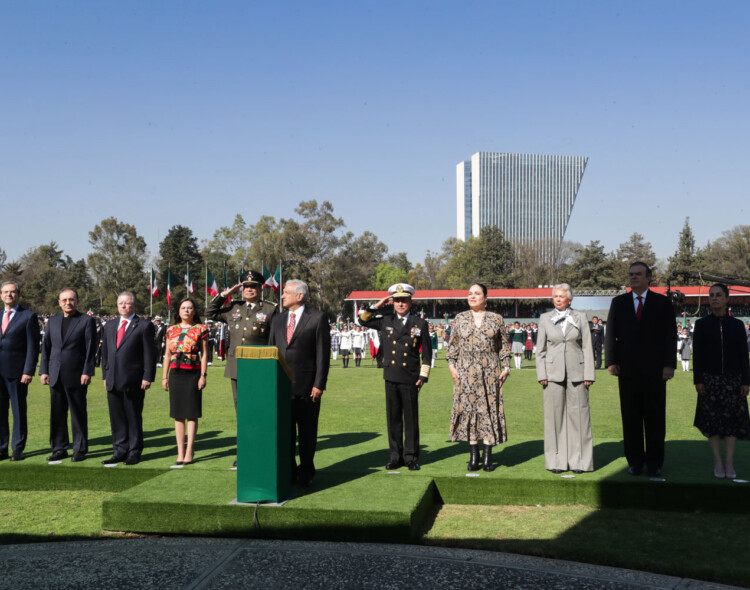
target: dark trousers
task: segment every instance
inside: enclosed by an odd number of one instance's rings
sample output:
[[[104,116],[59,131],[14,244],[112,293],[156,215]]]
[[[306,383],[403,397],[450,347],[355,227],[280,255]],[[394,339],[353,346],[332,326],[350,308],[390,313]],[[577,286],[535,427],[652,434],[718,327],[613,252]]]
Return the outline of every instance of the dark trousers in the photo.
[[[20,379],[7,378],[0,376],[0,452],[7,452],[10,440],[9,417],[9,406],[12,411],[13,417],[12,445],[13,451],[20,452],[24,450],[27,438],[27,399],[28,385],[20,383]]]
[[[69,438],[67,423],[68,419],[68,408],[70,411],[72,432],[73,436],[73,453],[88,453],[87,396],[87,386],[81,386],[73,388],[67,388],[59,383],[50,387],[51,412],[50,419],[50,445],[53,452],[68,450]]]
[[[407,383],[397,383],[385,380],[387,422],[390,456],[390,460],[395,462],[403,460],[407,463],[418,459],[419,451],[418,391],[415,384]]]
[[[143,390],[124,392],[110,389],[107,394],[113,443],[114,456],[140,456],[144,448],[143,437],[142,416],[145,394]]]
[[[291,443],[292,465],[296,467],[295,452],[295,443],[298,443],[299,461],[299,467],[295,469],[297,479],[303,483],[313,478],[316,472],[314,464],[314,457],[317,444],[318,422],[320,411],[321,401],[313,402],[309,396],[303,397],[292,397],[291,404],[292,427],[291,432]]]
[[[602,348],[601,344],[593,344],[593,352],[595,365],[595,369],[601,369],[602,361]]]
[[[661,469],[664,459],[666,396],[666,382],[660,377],[622,377],[618,378],[623,429],[624,451],[629,465],[638,468],[645,464],[648,469]]]

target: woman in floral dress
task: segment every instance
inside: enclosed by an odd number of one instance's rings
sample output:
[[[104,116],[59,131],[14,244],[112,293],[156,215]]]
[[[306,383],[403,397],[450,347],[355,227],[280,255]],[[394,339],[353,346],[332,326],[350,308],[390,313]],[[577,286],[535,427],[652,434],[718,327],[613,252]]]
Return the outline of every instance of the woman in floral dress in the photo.
[[[163,362],[163,374],[162,385],[165,390],[169,390],[170,404],[170,415],[175,421],[175,430],[177,446],[177,465],[188,465],[194,462],[193,447],[198,425],[198,419],[202,414],[202,391],[205,387],[207,374],[207,346],[208,328],[200,322],[194,301],[188,297],[179,302],[177,323],[168,328],[166,338],[166,350]],[[184,444],[187,430],[187,445]]]
[[[467,299],[470,309],[456,316],[446,356],[454,383],[454,397],[450,428],[451,441],[468,441],[470,446],[470,458],[467,470],[474,471],[479,469],[479,457],[478,442],[481,438],[484,444],[483,469],[490,472],[494,469],[491,456],[493,446],[505,442],[507,437],[502,397],[502,386],[510,373],[509,363],[511,354],[502,317],[495,313],[486,311],[487,289],[484,285],[475,284],[470,287]]]

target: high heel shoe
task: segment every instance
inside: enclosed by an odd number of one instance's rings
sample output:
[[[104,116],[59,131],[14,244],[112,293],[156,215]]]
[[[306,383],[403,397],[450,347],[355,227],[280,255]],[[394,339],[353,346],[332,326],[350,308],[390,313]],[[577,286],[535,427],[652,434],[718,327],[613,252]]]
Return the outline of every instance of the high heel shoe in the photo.
[[[714,469],[714,477],[720,479],[727,477],[725,470],[723,466],[715,466]]]
[[[736,479],[737,477],[736,470],[735,472],[734,466],[727,466],[725,469],[725,477],[728,479]]]

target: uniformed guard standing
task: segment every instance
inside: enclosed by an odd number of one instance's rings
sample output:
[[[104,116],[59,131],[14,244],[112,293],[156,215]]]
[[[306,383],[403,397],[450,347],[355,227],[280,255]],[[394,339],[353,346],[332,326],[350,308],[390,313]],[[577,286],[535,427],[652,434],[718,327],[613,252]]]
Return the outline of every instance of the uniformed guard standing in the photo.
[[[267,345],[270,334],[270,327],[271,321],[276,311],[276,304],[260,299],[263,282],[262,274],[256,271],[250,270],[241,278],[241,282],[215,296],[209,303],[206,309],[206,316],[212,320],[226,322],[229,333],[230,344],[227,352],[226,365],[224,376],[231,379],[235,410],[237,402],[237,368],[235,352],[237,346],[250,345]],[[227,300],[242,288],[242,300]]]
[[[380,334],[380,346],[383,356],[387,420],[390,454],[390,462],[385,466],[388,470],[407,465],[410,470],[419,470],[419,441],[418,394],[422,386],[428,380],[432,355],[432,349],[426,321],[410,313],[414,288],[407,284],[399,283],[390,287],[389,296],[382,299],[367,309],[363,309],[359,315],[360,323],[366,327],[378,330]],[[395,313],[383,314],[380,309],[391,304]],[[422,351],[420,365],[420,347]]]
[[[163,322],[163,316],[158,315],[153,318],[154,330],[154,339],[156,354],[156,367],[162,367],[162,361],[165,353],[166,333],[166,327]]]

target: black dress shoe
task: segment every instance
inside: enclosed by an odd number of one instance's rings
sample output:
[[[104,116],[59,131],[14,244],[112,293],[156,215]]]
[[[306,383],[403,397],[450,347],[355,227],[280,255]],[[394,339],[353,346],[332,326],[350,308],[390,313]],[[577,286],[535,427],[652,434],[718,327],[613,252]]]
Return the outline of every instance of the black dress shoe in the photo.
[[[86,453],[84,452],[75,452],[71,458],[71,462],[80,462],[85,460],[86,458]]]
[[[388,470],[394,470],[404,466],[405,464],[403,460],[398,460],[400,461],[391,461],[385,465],[385,469]]]
[[[60,450],[58,451],[54,451],[51,455],[46,458],[47,461],[58,461],[68,457],[68,454],[66,450]]]
[[[411,460],[407,465],[408,469],[411,471],[416,471],[421,469],[417,461],[415,460]]]
[[[138,464],[140,460],[140,456],[138,455],[130,455],[125,459],[124,464],[127,465],[134,465]],[[183,464],[187,464],[187,462],[183,462]]]
[[[559,474],[563,472],[562,471],[561,469],[550,469],[549,471],[555,474]]]
[[[9,455],[7,451],[3,451],[1,452],[0,453],[0,460],[4,460],[9,458]]]
[[[12,455],[10,457],[10,461],[21,461],[25,459],[25,454],[21,451],[14,451]]]
[[[578,469],[574,469],[572,473],[579,474],[583,473],[583,470]]]
[[[648,468],[647,473],[648,477],[656,477],[661,476],[662,472],[661,468]]]
[[[113,456],[101,462],[104,465],[110,465],[119,463],[124,461],[125,457],[122,455],[113,455]]]
[[[642,474],[642,467],[630,466],[628,469],[628,473],[633,476],[638,476]]]
[[[298,483],[299,486],[303,488],[308,488],[312,487],[313,481],[312,477],[309,479],[300,479]]]
[[[237,467],[237,460],[235,460],[233,464],[233,467]]]

